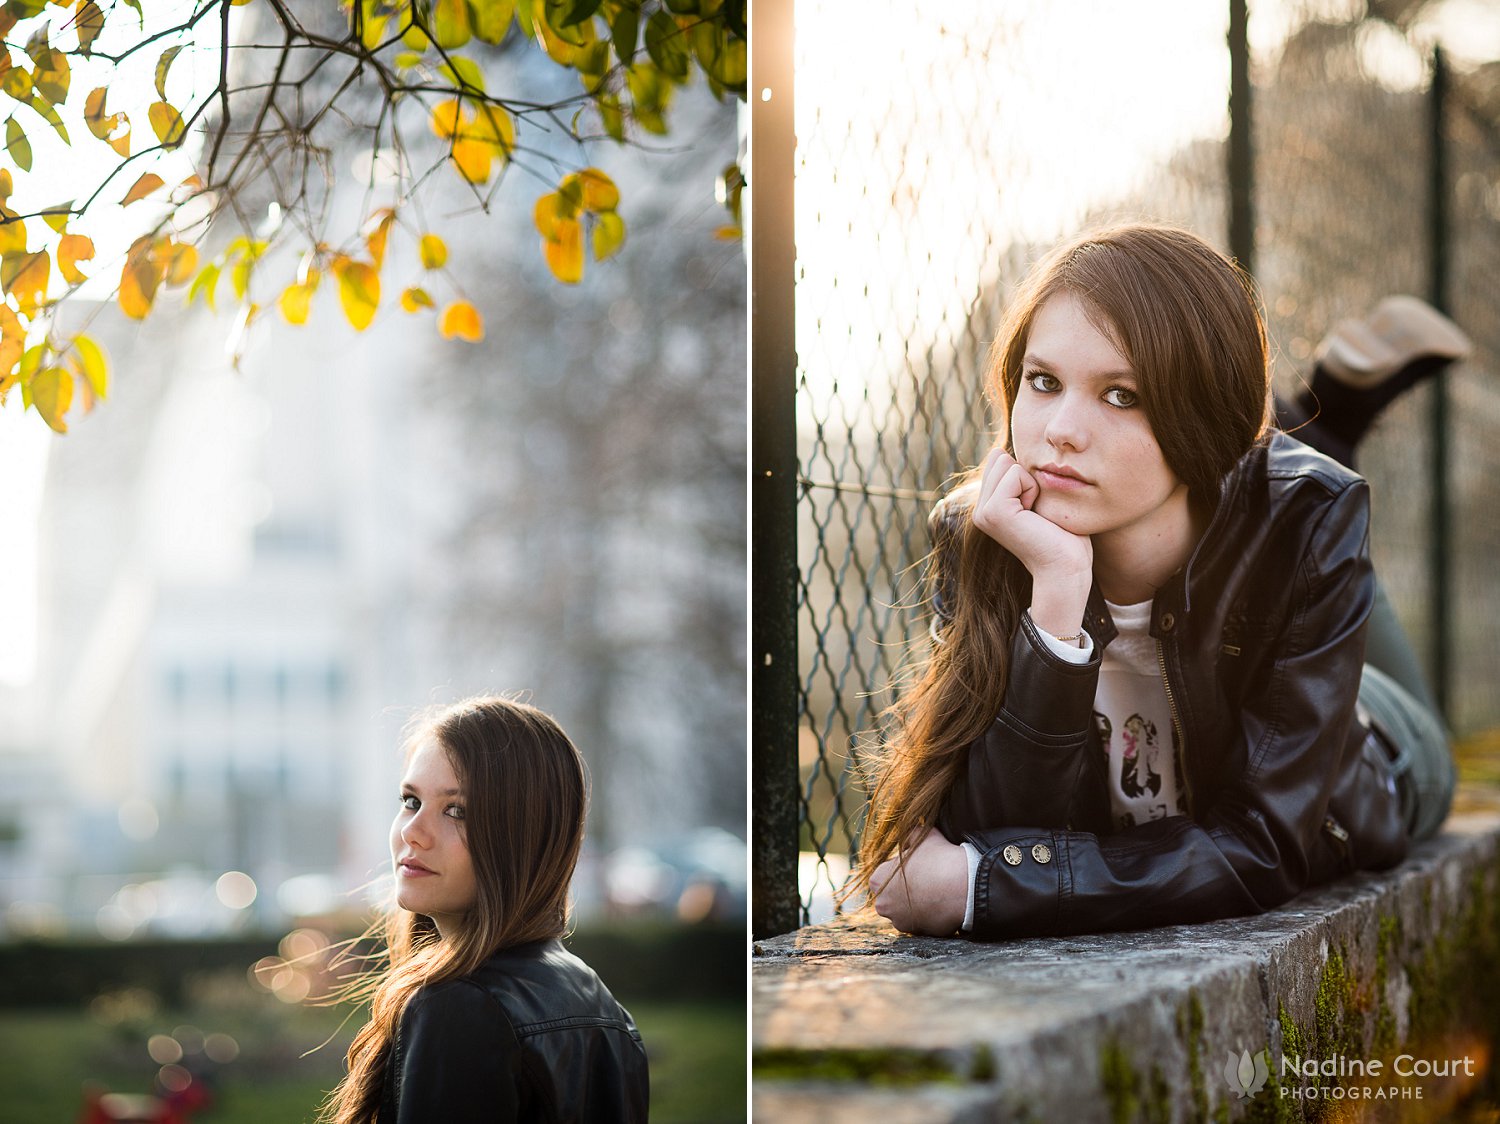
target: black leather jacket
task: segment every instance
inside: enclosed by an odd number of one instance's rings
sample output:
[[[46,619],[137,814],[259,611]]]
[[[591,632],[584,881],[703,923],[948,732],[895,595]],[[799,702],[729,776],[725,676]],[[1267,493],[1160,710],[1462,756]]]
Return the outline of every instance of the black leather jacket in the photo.
[[[587,964],[564,949],[556,939],[508,948],[493,955],[475,973],[419,989],[402,1015],[386,1073],[379,1124],[500,1124],[504,1122],[643,1122],[647,1120],[648,1080],[646,1055],[633,1021]]]
[[[1405,857],[1407,839],[1385,755],[1355,715],[1374,582],[1368,547],[1368,489],[1362,478],[1282,433],[1275,433],[1245,456],[1222,482],[1217,510],[1188,563],[1154,597],[1151,633],[1156,638],[1187,790],[1189,813],[1114,830],[1106,787],[1106,759],[1091,718],[1102,650],[1117,634],[1096,585],[1083,623],[1096,644],[1090,663],[1072,665],[1050,653],[1027,615],[1014,635],[1008,684],[998,717],[969,750],[967,764],[947,798],[937,826],[952,842],[972,842],[983,854],[976,879],[973,935],[981,939],[1147,927],[1254,913],[1276,906],[1305,888],[1353,869],[1384,869]],[[951,618],[956,589],[957,535],[968,521],[975,491],[961,488],[934,509],[935,630]]]

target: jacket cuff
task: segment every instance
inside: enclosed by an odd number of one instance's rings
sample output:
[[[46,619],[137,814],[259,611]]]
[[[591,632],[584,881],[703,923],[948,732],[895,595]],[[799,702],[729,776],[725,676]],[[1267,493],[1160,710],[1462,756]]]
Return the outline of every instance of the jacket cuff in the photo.
[[[1068,858],[1065,833],[1022,830],[1005,833],[986,833],[969,839],[983,851],[974,880],[974,907],[970,934],[977,939],[990,940],[1016,936],[1048,935],[1060,931],[1061,901],[1067,885]]]
[[[1037,733],[1049,737],[1074,738],[1087,733],[1097,686],[1098,672],[1102,662],[1102,649],[1095,644],[1086,663],[1071,662],[1053,652],[1027,612],[1022,614],[1011,645],[1011,663],[1000,717],[1024,733]]]

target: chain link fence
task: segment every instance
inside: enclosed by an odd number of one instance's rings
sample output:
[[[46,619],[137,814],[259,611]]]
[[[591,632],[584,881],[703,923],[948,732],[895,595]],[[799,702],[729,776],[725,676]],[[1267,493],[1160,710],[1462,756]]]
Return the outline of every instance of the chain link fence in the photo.
[[[927,512],[956,474],[980,460],[996,432],[980,388],[985,355],[1013,285],[1052,243],[1097,220],[1148,218],[1183,223],[1227,250],[1228,6],[1189,4],[1146,25],[1135,8],[1099,3],[1016,4],[920,20],[889,0],[851,10],[830,0],[799,0],[796,6],[796,302],[797,556],[799,921],[826,918],[856,848],[862,811],[859,746],[880,735],[880,715],[926,638],[922,582]],[[1324,330],[1393,291],[1429,296],[1433,248],[1424,204],[1433,156],[1430,120],[1431,43],[1442,29],[1420,23],[1424,4],[1400,4],[1400,22],[1370,17],[1362,3],[1258,3],[1250,15],[1256,262],[1272,335],[1277,389],[1294,391]],[[1475,358],[1450,373],[1454,646],[1451,722],[1461,733],[1500,723],[1500,651],[1489,630],[1500,614],[1500,586],[1486,568],[1500,546],[1500,453],[1487,435],[1500,434],[1500,319],[1492,305],[1500,270],[1500,62],[1455,59],[1445,124],[1450,166],[1448,264],[1453,315],[1476,340]],[[1430,638],[1430,389],[1400,401],[1365,447],[1361,465],[1375,489],[1375,561],[1420,651]],[[757,792],[792,779],[756,775]]]

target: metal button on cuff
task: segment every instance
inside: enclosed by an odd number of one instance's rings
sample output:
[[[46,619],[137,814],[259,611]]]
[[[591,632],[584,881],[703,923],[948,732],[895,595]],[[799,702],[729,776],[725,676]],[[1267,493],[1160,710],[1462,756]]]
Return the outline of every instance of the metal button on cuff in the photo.
[[[1013,866],[1018,866],[1022,860],[1022,853],[1020,848],[1014,844],[1007,844],[1003,850],[1002,857],[1007,864]]]
[[[1046,844],[1038,843],[1032,847],[1032,856],[1035,861],[1040,864],[1045,864],[1051,861],[1052,855],[1050,848]]]

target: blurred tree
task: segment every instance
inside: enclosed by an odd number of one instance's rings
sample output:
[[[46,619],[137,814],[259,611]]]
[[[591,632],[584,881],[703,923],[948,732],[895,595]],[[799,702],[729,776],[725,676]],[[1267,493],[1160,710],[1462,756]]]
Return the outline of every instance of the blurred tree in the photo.
[[[620,251],[626,234],[619,190],[609,175],[583,159],[593,139],[636,144],[644,134],[666,135],[673,92],[700,71],[715,97],[745,97],[745,0],[343,0],[185,0],[174,9],[127,0],[9,0],[0,6],[0,109],[9,108],[4,151],[15,168],[40,179],[82,124],[109,165],[87,184],[68,183],[72,199],[24,209],[10,205],[17,188],[9,168],[0,171],[0,404],[13,387],[59,433],[74,405],[85,411],[109,389],[105,356],[89,336],[56,334],[51,310],[87,282],[100,225],[124,226],[121,209],[149,200],[156,209],[123,254],[115,297],[127,316],[144,320],[162,288],[188,285],[188,300],[215,304],[226,279],[243,327],[274,302],[289,323],[304,324],[322,277],[332,277],[344,315],[360,331],[379,309],[392,232],[405,231],[414,251],[399,303],[409,314],[438,307],[424,275],[442,271],[455,294],[437,316],[442,336],[478,341],[484,319],[448,273],[449,247],[421,221],[420,204],[429,176],[455,175],[486,212],[513,167],[543,185],[531,208],[544,260],[558,281],[577,283],[589,255],[600,261]],[[538,99],[512,83],[522,67],[500,76],[504,58],[531,47],[580,80],[581,93]],[[331,205],[335,151],[354,144],[365,149],[368,192],[356,216]],[[719,236],[738,237],[740,171],[730,164],[719,188],[731,216]],[[216,63],[217,81],[187,86],[178,63],[208,54]],[[122,102],[153,85],[156,98],[142,110]],[[193,156],[187,175],[172,170],[178,153]],[[233,219],[234,236],[221,236],[225,217]]]

